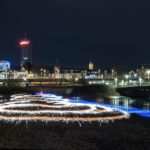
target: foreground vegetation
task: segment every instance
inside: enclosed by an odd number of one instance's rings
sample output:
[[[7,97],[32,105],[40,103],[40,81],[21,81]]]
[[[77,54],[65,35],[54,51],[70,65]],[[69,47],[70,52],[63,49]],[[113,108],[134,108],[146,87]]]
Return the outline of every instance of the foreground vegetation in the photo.
[[[97,123],[89,124],[91,123],[84,123],[80,127],[78,123],[71,123],[67,124],[62,122],[52,123],[32,122],[28,123],[25,122],[16,124],[17,123],[0,122],[0,149],[36,149],[67,150],[98,150],[102,149],[105,150],[109,149],[116,150],[149,150],[150,144],[150,120],[146,119],[142,119],[135,117],[130,118],[132,119],[127,120],[117,121],[110,123],[101,125]]]

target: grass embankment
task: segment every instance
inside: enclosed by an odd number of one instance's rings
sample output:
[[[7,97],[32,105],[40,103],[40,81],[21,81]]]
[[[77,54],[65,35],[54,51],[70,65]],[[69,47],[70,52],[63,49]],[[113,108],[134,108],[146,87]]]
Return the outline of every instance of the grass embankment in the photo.
[[[134,117],[128,120],[116,121],[111,123],[99,125],[98,123],[84,123],[80,127],[78,123],[71,123],[67,124],[62,122],[49,123],[37,122],[33,122],[28,124],[25,122],[17,124],[16,123],[0,122],[0,149],[8,149],[6,148],[13,149],[36,149],[67,150],[101,150],[99,149],[108,150],[136,150],[149,150],[150,144],[150,121],[145,119],[141,119]]]

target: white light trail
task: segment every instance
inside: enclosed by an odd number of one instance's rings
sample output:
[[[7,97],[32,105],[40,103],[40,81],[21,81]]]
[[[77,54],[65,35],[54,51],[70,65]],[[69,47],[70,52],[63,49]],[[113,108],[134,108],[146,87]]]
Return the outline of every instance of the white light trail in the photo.
[[[41,93],[37,95],[12,95],[10,100],[11,101],[0,104],[0,120],[11,121],[45,121],[43,122],[55,121],[72,122],[91,122],[95,121],[100,122],[106,121],[104,122],[123,119],[127,119],[129,116],[127,113],[119,110],[114,110],[111,108],[102,105],[92,104],[76,103],[70,102],[72,101],[68,99],[64,99],[62,96],[58,96],[53,94],[45,94]]]

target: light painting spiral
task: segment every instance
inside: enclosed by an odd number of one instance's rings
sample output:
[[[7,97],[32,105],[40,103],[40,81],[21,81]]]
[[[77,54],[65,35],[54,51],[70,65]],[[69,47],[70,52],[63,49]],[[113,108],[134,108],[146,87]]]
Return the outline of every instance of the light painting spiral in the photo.
[[[65,99],[61,96],[57,96],[52,94],[45,94],[29,95],[25,95],[21,94],[19,95],[12,95],[10,100],[9,102],[1,103],[0,106],[0,120],[9,121],[36,121],[55,122],[59,121],[68,122],[75,122],[73,121],[82,122],[105,121],[111,121],[123,119],[126,119],[130,116],[126,113],[118,110],[114,110],[111,108],[98,104],[93,104],[75,103],[73,102],[69,99]]]

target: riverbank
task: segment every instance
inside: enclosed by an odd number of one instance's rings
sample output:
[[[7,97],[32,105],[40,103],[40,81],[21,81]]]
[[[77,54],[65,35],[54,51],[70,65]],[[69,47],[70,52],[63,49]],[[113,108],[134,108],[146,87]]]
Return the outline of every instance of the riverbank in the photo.
[[[146,119],[139,118],[134,116],[128,120],[124,120],[107,123],[102,124],[96,123],[83,123],[81,127],[78,123],[71,123],[67,124],[62,122],[49,123],[37,122],[28,123],[26,122],[18,123],[0,122],[0,149],[37,149],[68,150],[97,150],[101,149],[105,150],[109,149],[122,150],[135,150],[133,149],[139,150],[143,149],[145,150],[149,150],[150,144],[150,130],[149,125],[150,127],[150,121]]]

